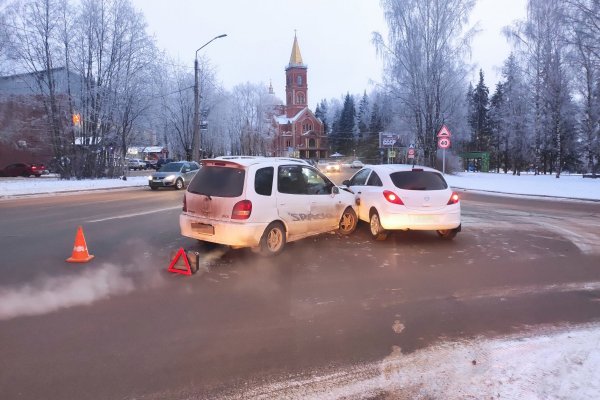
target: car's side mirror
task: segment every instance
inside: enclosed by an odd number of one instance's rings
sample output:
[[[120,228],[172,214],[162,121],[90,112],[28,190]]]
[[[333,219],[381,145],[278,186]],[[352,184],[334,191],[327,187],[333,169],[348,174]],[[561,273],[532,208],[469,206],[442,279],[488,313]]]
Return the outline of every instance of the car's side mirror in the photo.
[[[343,185],[349,187],[351,182],[349,181],[351,180],[344,180],[343,183]]]
[[[332,189],[332,194],[335,195],[339,194],[339,188],[337,186],[333,186]]]

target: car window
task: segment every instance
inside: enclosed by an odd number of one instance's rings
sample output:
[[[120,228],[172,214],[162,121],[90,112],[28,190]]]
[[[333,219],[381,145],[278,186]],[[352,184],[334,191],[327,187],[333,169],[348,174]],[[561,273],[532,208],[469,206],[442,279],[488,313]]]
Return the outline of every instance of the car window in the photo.
[[[255,176],[255,182],[254,184],[255,188],[255,192],[260,195],[269,196],[272,194],[273,179],[274,173],[274,167],[265,167],[257,170]]]
[[[245,170],[237,168],[210,166],[205,166],[198,171],[192,180],[187,190],[192,193],[218,197],[238,197],[243,193],[245,174]]]
[[[278,172],[278,190],[280,193],[293,194],[308,194],[306,178],[302,171],[302,166],[280,166]]]
[[[395,172],[389,175],[395,186],[401,189],[408,190],[442,190],[447,189],[448,185],[440,173],[429,171],[419,171],[409,171]]]
[[[199,164],[195,163],[197,162],[194,162],[190,163],[191,170],[193,171],[199,169]]]
[[[159,172],[178,172],[182,169],[180,168],[184,165],[181,163],[166,163],[168,164],[164,164],[160,169]]]
[[[366,181],[368,176],[371,171],[370,169],[366,168],[360,171],[353,176],[350,181],[350,186],[362,186],[366,184]]]
[[[307,184],[307,194],[331,194],[331,189],[334,185],[330,180],[323,175],[317,171],[311,168],[304,167],[302,170],[304,176]]]
[[[369,177],[369,178],[366,184],[368,185],[366,186],[383,186],[383,184],[380,178],[376,172],[374,170]]]

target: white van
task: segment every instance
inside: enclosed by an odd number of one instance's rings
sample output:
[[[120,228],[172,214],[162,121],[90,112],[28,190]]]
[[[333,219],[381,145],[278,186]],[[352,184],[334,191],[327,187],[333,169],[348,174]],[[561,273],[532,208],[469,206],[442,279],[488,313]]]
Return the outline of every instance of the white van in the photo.
[[[350,234],[356,229],[357,218],[354,208],[354,195],[338,187],[317,169],[299,160],[271,158],[237,158],[233,159],[210,159],[202,161],[202,167],[188,186],[184,198],[183,211],[180,217],[181,235],[203,241],[227,245],[237,248],[249,247],[266,255],[273,255],[281,252],[286,243],[321,233],[337,230],[343,234]]]

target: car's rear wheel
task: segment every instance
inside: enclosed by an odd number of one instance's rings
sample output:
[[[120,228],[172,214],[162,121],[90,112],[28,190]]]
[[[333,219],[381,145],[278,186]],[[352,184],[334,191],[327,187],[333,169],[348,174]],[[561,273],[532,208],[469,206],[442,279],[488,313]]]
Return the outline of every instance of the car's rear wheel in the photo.
[[[259,253],[264,256],[272,256],[278,254],[282,251],[285,246],[286,240],[286,235],[284,226],[278,222],[273,222],[267,226],[262,236],[259,247]]]
[[[371,235],[375,240],[382,241],[386,240],[388,236],[388,232],[382,227],[378,213],[375,211],[371,214],[370,221],[370,231]]]
[[[184,184],[183,180],[179,178],[179,179],[176,180],[175,185],[176,190],[180,190],[183,189],[184,185]]]
[[[352,234],[355,230],[357,226],[357,216],[354,210],[348,206],[342,215],[339,223],[339,227],[338,231],[343,235],[348,235]]]
[[[158,187],[154,186],[150,186],[151,190],[158,190]]]
[[[457,233],[457,229],[447,229],[445,230],[437,230],[437,233],[439,237],[445,240],[450,240],[454,239]]]

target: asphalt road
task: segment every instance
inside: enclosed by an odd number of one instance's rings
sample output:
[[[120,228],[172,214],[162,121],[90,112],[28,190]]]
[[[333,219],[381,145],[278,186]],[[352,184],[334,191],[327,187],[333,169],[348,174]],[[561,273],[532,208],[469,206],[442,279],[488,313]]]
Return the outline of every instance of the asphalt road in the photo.
[[[293,243],[277,258],[262,258],[248,251],[202,246],[179,235],[178,220],[183,192],[142,188],[38,198],[24,198],[0,202],[0,397],[7,399],[130,399],[245,398],[250,387],[273,381],[304,378],[387,357],[396,345],[406,353],[444,341],[517,332],[533,327],[600,321],[600,204],[521,199],[462,193],[463,230],[453,242],[442,241],[430,232],[397,232],[384,242],[373,242],[364,223],[350,238],[327,234]],[[181,246],[202,252],[202,271],[190,278],[166,273],[171,252]],[[78,225],[83,226],[89,250],[96,258],[87,264],[67,264]]]

